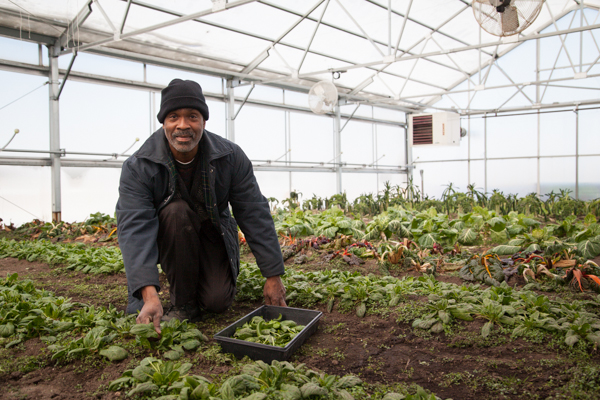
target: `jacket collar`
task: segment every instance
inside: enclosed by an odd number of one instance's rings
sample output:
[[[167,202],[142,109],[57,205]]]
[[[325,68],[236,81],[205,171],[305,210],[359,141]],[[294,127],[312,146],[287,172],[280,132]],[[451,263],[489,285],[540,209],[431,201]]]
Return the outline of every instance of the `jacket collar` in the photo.
[[[134,155],[139,158],[145,158],[156,163],[164,164],[168,164],[169,160],[172,156],[163,128],[162,127],[152,134]],[[203,156],[207,158],[208,163],[214,160],[222,157],[233,152],[232,148],[226,140],[211,132],[204,130],[202,138],[199,145]]]

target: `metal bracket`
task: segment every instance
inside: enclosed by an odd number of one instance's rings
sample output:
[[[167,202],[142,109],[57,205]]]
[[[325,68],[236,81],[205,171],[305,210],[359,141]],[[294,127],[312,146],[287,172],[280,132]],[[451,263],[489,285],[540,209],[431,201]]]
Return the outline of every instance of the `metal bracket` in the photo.
[[[344,124],[341,128],[340,130],[340,134],[344,129],[345,127],[353,117],[360,106],[362,104],[358,103],[356,107]]]
[[[251,87],[248,93],[242,103],[233,117],[232,120],[235,120],[242,108],[246,103],[255,86],[255,84],[256,83],[252,82]]]
[[[74,61],[77,56],[77,52],[78,51],[74,50],[73,55],[62,82],[57,95],[56,94],[55,100],[58,101],[62,92],[62,91],[71,71]]]

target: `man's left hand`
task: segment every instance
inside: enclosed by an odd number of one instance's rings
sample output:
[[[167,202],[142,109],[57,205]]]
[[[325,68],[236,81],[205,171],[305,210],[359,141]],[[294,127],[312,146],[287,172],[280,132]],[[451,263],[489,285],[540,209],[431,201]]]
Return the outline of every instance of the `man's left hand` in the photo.
[[[281,306],[286,307],[285,296],[286,291],[284,286],[281,280],[280,276],[275,276],[271,277],[268,277],[265,283],[263,292],[265,300],[265,304],[268,305]]]

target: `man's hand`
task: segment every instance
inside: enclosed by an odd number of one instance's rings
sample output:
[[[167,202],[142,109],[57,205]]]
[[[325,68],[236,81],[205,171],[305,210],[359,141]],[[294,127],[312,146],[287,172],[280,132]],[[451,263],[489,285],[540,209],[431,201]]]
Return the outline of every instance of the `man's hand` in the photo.
[[[163,315],[163,308],[159,297],[155,287],[151,285],[152,286],[147,286],[141,289],[141,293],[144,301],[144,305],[140,313],[136,319],[136,323],[141,324],[146,324],[153,322],[155,330],[159,335],[161,334],[160,325],[161,318]]]
[[[281,280],[280,276],[275,276],[271,277],[268,277],[265,283],[263,292],[265,300],[265,304],[269,305],[280,306],[286,307],[285,296],[286,291],[284,286]]]

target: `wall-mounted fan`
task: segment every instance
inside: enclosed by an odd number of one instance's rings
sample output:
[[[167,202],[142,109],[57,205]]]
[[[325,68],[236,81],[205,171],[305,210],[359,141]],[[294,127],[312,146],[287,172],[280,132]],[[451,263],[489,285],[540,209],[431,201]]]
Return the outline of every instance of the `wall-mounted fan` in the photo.
[[[325,114],[329,112],[333,112],[338,100],[338,91],[335,85],[328,81],[324,80],[316,83],[310,89],[308,97],[309,106],[312,111],[317,114]]]
[[[540,13],[543,4],[545,0],[474,0],[472,6],[475,18],[481,27],[490,34],[501,37],[514,35],[520,33],[531,25]]]

